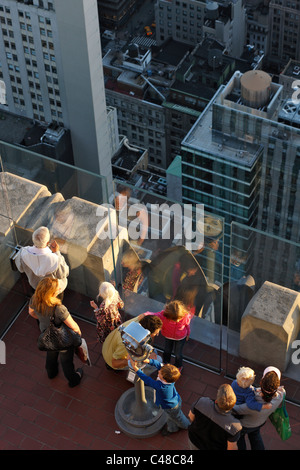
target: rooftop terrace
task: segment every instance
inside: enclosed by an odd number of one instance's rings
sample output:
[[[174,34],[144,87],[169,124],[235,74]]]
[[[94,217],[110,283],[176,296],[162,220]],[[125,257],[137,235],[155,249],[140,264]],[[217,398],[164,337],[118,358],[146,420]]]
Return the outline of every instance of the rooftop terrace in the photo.
[[[126,380],[126,373],[108,371],[104,364],[94,325],[76,318],[89,347],[92,367],[84,366],[84,376],[79,386],[70,390],[61,371],[55,379],[48,380],[44,367],[46,354],[37,350],[36,341],[39,330],[36,323],[29,315],[26,305],[4,337],[7,350],[6,365],[0,365],[0,398],[1,402],[0,421],[0,450],[101,450],[106,452],[101,457],[126,451],[147,451],[152,454],[168,451],[188,451],[187,432],[183,431],[164,437],[160,433],[150,438],[140,439],[129,437],[118,428],[114,417],[116,403],[123,393],[133,385]],[[223,373],[217,374],[184,361],[184,369],[177,388],[183,400],[183,410],[186,414],[195,400],[202,396],[215,397],[217,389],[222,383],[231,383],[231,379],[226,378]],[[269,421],[262,429],[262,436],[267,450],[300,450],[300,408],[288,402],[287,406],[293,433],[292,437],[286,442],[281,441]],[[74,315],[90,310],[87,299],[69,290],[66,295],[65,303]],[[205,354],[205,348],[197,349],[194,343],[187,348],[195,348],[194,354]],[[76,366],[81,365],[76,357]]]
[[[122,247],[116,241],[100,240],[99,234],[105,225],[105,219],[99,223],[98,207],[103,203],[101,185],[105,183],[103,178],[64,164],[35,155],[27,150],[1,143],[1,163],[5,172],[1,172],[0,251],[1,256],[0,311],[0,324],[1,338],[6,344],[6,363],[0,365],[0,448],[9,450],[38,449],[103,450],[115,452],[125,450],[147,450],[151,452],[170,450],[187,451],[187,433],[183,431],[167,437],[158,434],[147,440],[129,437],[118,428],[114,415],[117,400],[133,385],[126,380],[126,373],[107,371],[96,335],[94,314],[89,304],[90,299],[95,297],[101,280],[115,280],[118,287],[124,280],[119,258]],[[44,354],[37,350],[36,342],[39,331],[36,323],[28,314],[28,303],[30,296],[24,277],[11,269],[9,258],[16,244],[26,245],[31,242],[32,229],[45,224],[62,239],[61,249],[70,266],[69,284],[63,302],[79,324],[90,351],[92,367],[84,367],[84,377],[79,387],[70,390],[62,373],[50,382],[45,371]],[[231,329],[231,309],[221,311],[217,301],[209,312],[200,311],[194,318],[190,338],[184,349],[184,370],[177,387],[183,399],[183,409],[186,414],[195,400],[201,396],[215,397],[218,386],[225,382],[230,383],[239,367],[248,361],[239,357],[238,348],[240,331]],[[286,442],[282,443],[269,422],[264,426],[262,432],[267,449],[299,450],[300,416],[300,384],[297,364],[290,364],[281,379],[286,389],[293,436]],[[174,233],[165,239],[155,238],[146,240],[142,246],[138,246],[135,240],[128,241],[137,258],[143,261],[143,266],[158,268],[155,274],[164,275],[168,266],[173,266],[177,255],[184,253],[199,267],[194,258],[176,244],[178,240]],[[157,299],[149,282],[147,275],[127,296],[123,292],[125,303],[125,318],[147,311],[158,311],[162,301]],[[146,205],[168,203],[167,199],[132,185],[130,199],[138,200]],[[223,268],[223,260],[215,262],[214,271],[203,264],[203,279],[223,295],[223,287],[214,283]],[[282,277],[282,269],[276,270],[274,261],[273,277],[266,279],[292,290],[291,279]],[[209,220],[214,223],[222,242],[224,220],[210,214]],[[250,363],[259,379],[265,366]],[[285,248],[289,248],[294,262],[297,246],[287,241]],[[163,225],[157,232],[167,230],[170,222],[165,212]],[[163,290],[167,285],[161,276],[155,286]],[[156,346],[161,350],[163,338],[159,336]],[[91,188],[95,200],[87,199]],[[169,248],[172,257],[164,257]],[[271,237],[265,233],[268,245]],[[184,217],[183,224],[192,220]],[[254,231],[250,234],[255,245]],[[256,280],[258,273],[250,272]],[[208,222],[205,229],[212,228]]]

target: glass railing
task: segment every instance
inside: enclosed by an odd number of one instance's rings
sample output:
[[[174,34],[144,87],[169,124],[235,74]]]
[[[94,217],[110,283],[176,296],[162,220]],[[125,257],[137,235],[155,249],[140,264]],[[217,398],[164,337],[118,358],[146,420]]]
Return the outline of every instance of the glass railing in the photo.
[[[235,222],[231,226],[230,246],[224,244],[224,219],[204,210],[202,205],[181,204],[145,189],[142,179],[134,186],[115,180],[111,194],[107,190],[106,180],[102,177],[9,144],[1,143],[0,204],[0,277],[0,335],[2,335],[30,298],[32,291],[25,275],[15,270],[13,257],[20,246],[32,245],[32,232],[40,226],[46,225],[58,243],[70,269],[64,301],[73,314],[95,323],[94,313],[88,302],[97,296],[100,283],[105,280],[114,282],[124,300],[126,316],[134,316],[147,311],[158,312],[171,300],[182,300],[192,313],[190,337],[184,348],[184,359],[216,371],[222,371],[221,360],[226,354],[226,375],[234,377],[239,366],[245,364],[254,368],[258,377],[261,370],[271,362],[265,354],[271,350],[273,359],[278,356],[284,363],[281,367],[289,398],[300,403],[298,388],[299,337],[300,245],[261,232]],[[261,313],[268,317],[254,319],[253,336],[247,336],[248,311],[257,296],[263,295],[266,287],[275,290],[265,303],[267,308]],[[163,350],[164,342],[161,334],[155,343],[158,348]],[[262,340],[264,355],[258,351]],[[224,277],[224,268],[229,272],[229,276]],[[289,345],[283,353],[282,344]],[[230,257],[224,254],[230,248]],[[230,267],[224,260],[230,258]]]
[[[100,234],[110,224],[109,213],[104,218],[99,216],[99,208],[108,201],[106,180],[102,177],[46,157],[41,156],[22,148],[4,143],[0,143],[1,169],[1,206],[0,210],[1,230],[1,263],[0,268],[1,276],[0,303],[5,307],[1,308],[0,331],[4,331],[27,299],[33,294],[25,274],[21,275],[14,267],[13,257],[19,247],[32,246],[32,234],[39,226],[47,226],[53,239],[57,241],[69,267],[68,286],[69,300],[75,299],[78,294],[93,299],[98,291],[99,283],[104,280],[115,280],[114,249],[111,240],[101,240]],[[10,304],[11,297],[19,299],[15,304]],[[7,302],[10,306],[8,315],[5,308]],[[92,313],[84,308],[84,316]]]
[[[35,229],[43,225],[48,227],[52,238],[57,241],[70,269],[64,302],[72,314],[95,323],[95,315],[88,302],[97,296],[100,283],[105,280],[113,282],[123,298],[127,315],[132,316],[148,311],[157,312],[162,310],[167,302],[176,299],[184,302],[193,315],[190,338],[184,349],[184,357],[194,363],[219,371],[221,370],[222,316],[222,304],[224,228],[223,219],[203,211],[203,206],[182,205],[144,189],[143,184],[132,186],[115,181],[112,193],[108,194],[106,180],[102,177],[6,143],[0,143],[1,167],[1,196],[2,202],[0,211],[1,229],[1,258],[0,273],[2,281],[0,294],[1,310],[0,331],[1,335],[29,299],[33,292],[25,275],[16,270],[12,259],[19,247],[32,246],[32,234]],[[156,347],[163,349],[163,339],[160,334]],[[126,205],[119,197],[126,188]],[[2,311],[10,303],[8,319]],[[15,304],[9,302],[16,297]]]
[[[299,370],[300,364],[300,245],[247,227],[236,223],[232,223],[231,240],[231,252],[230,281],[224,285],[224,317],[227,327],[227,359],[226,372],[230,377],[234,377],[239,367],[243,365],[254,368],[258,382],[265,367],[274,366],[280,369],[282,373],[282,383],[286,389],[288,399],[300,404]]]
[[[184,348],[184,359],[219,371],[221,367],[220,356],[222,337],[222,303],[224,227],[223,218],[204,212],[202,205],[195,206],[180,204],[143,189],[143,183],[139,186],[132,186],[114,180],[114,193],[110,202],[115,206],[119,229],[124,231],[124,237],[119,237],[119,257],[121,281],[119,287],[125,302],[125,311],[134,316],[147,311],[158,312],[163,310],[165,304],[173,300],[179,300],[189,307],[192,317],[190,338]],[[159,336],[156,345],[159,349],[164,347],[163,337]]]

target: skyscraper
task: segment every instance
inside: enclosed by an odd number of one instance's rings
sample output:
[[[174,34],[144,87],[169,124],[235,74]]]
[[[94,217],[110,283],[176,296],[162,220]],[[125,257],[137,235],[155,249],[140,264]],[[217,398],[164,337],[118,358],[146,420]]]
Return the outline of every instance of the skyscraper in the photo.
[[[289,59],[300,60],[300,30],[299,26],[300,22],[300,0],[271,0],[269,6],[269,30],[270,34],[269,47],[269,61],[277,66],[280,71],[283,65],[287,64]]]
[[[298,209],[300,204],[299,166],[300,146],[300,129],[293,125],[293,120],[283,122],[281,116],[285,115],[286,101],[282,101],[282,86],[274,83],[269,75],[262,71],[253,70],[242,74],[237,71],[227,85],[220,88],[182,143],[182,181],[184,202],[203,202],[207,210],[225,217],[225,255],[229,256],[230,238],[230,224],[234,221],[249,227],[298,243],[300,235],[300,218]],[[263,268],[272,270],[274,267],[269,258],[264,259]],[[249,240],[241,240],[240,249],[247,251],[250,246]],[[261,253],[252,253],[252,259],[261,264]],[[278,260],[281,253],[277,249],[276,254]],[[287,264],[291,268],[291,259]]]
[[[0,0],[0,41],[5,45],[0,50],[0,77],[6,85],[7,104],[0,107],[13,113],[25,116],[44,123],[56,123],[70,129],[73,148],[75,165],[79,167],[105,176],[111,181],[110,150],[107,123],[107,114],[103,78],[99,24],[96,0],[56,0],[52,1],[42,0]]]

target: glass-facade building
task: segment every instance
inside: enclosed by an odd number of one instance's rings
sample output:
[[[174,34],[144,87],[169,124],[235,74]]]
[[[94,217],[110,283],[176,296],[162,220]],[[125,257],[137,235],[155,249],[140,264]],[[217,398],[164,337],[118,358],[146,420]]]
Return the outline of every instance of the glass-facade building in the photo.
[[[278,117],[284,105],[281,95],[281,86],[268,82],[262,88],[261,93],[253,94],[251,103],[244,97],[249,89],[243,90],[242,74],[236,72],[227,86],[221,87],[182,143],[183,202],[196,201],[204,204],[207,210],[223,216],[225,220],[225,257],[229,263],[231,255],[234,259],[237,250],[242,259],[248,259],[251,241],[242,237],[234,253],[230,252],[230,226],[233,221],[298,243],[300,234],[299,205],[299,151],[300,137],[298,128],[282,123]],[[292,264],[290,258],[285,256],[281,261],[284,266],[289,265],[292,271],[297,257]],[[253,71],[252,74],[262,79],[266,78],[263,72]],[[267,260],[263,268],[272,272],[272,266]]]

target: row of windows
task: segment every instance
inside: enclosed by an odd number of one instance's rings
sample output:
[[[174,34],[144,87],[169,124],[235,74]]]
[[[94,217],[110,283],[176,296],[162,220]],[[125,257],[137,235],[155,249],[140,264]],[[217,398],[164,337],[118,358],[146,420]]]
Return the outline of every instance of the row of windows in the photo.
[[[53,34],[51,30],[43,28],[40,28],[40,34],[43,36],[53,37]],[[26,30],[30,32],[32,32],[32,25],[30,24],[25,24],[24,22],[20,22],[20,29],[22,30]],[[6,24],[5,23],[10,26],[12,26],[12,23],[10,19],[7,19],[5,22],[5,18],[1,17],[0,16],[0,21],[2,24]],[[7,33],[6,34],[7,36]]]
[[[188,16],[186,11],[184,10],[176,9],[176,13],[177,15],[181,15],[184,17]],[[191,18],[195,18],[195,16],[194,12],[190,12],[189,17]],[[164,17],[164,13],[163,12],[159,12],[159,17],[162,18]],[[202,15],[200,14],[198,14],[196,15],[197,19],[202,19]],[[172,19],[172,14],[167,14],[167,19]],[[179,22],[181,17],[177,16],[176,15],[176,19],[179,19]]]
[[[40,32],[41,36],[43,36],[51,38],[53,37],[53,34],[51,30],[40,28]],[[14,38],[14,33],[12,30],[8,30],[4,28],[2,28],[2,32],[3,36],[8,36],[12,38]],[[26,30],[30,32],[32,32],[32,27],[31,25],[27,25],[27,27],[24,23],[20,23],[20,27],[22,30]],[[26,35],[22,34],[22,40],[27,42],[33,43],[33,38],[30,36],[27,37]],[[49,42],[49,46],[51,49],[50,45],[52,45],[52,48],[54,48],[53,43]],[[47,47],[44,45],[47,44],[46,41],[43,41],[43,47]]]
[[[23,49],[25,54],[29,54],[35,56],[36,56],[36,52],[34,48],[29,48],[26,46],[25,45]],[[44,52],[43,53],[43,57],[45,60],[49,60],[55,62],[56,60],[54,55]]]
[[[48,8],[48,10],[53,10],[54,12],[54,5],[52,1],[51,2],[49,1],[43,0],[39,0],[39,8]],[[6,13],[10,13],[11,9],[9,7],[0,5],[0,11],[5,11]]]
[[[1,4],[0,7],[0,11],[5,11],[6,13],[10,13],[10,8],[6,6],[4,8]]]
[[[51,25],[51,20],[48,18],[44,18],[43,16],[39,16],[38,18],[40,23],[46,23],[47,25]]]
[[[33,110],[38,111],[42,114],[40,115],[34,114],[35,119],[42,120],[44,119],[44,106],[33,102],[32,105]],[[56,117],[63,118],[63,116],[62,112],[55,109],[51,108],[50,112],[53,117]],[[16,96],[15,97],[14,95],[13,100],[16,105],[25,106],[25,102],[23,99]]]
[[[10,26],[12,26],[12,20],[9,18],[5,19],[7,18],[1,16],[0,19],[1,24],[6,24]]]
[[[122,100],[112,98],[110,104],[118,109],[122,107],[126,109],[130,109],[134,111],[142,116],[145,116],[145,113],[146,115],[155,117],[156,119],[160,119],[161,115],[161,113],[150,109],[145,110],[145,108],[134,104],[133,103],[129,103]]]
[[[3,36],[8,36],[12,38],[14,38],[14,34],[12,30],[7,30],[4,28],[3,27],[2,32]]]
[[[188,8],[188,5],[190,10],[194,10],[195,9],[195,5],[193,4],[188,4],[184,2],[182,3],[177,0],[175,3],[176,6],[180,6],[183,8]],[[197,11],[203,11],[203,7],[199,6],[196,7]],[[171,11],[172,7],[171,6],[167,6],[167,11]],[[163,9],[164,8],[162,4],[160,4],[159,7],[159,9]],[[176,11],[176,12],[180,12],[181,10],[177,8]]]
[[[19,17],[22,18],[31,19],[30,13],[28,12],[24,12],[19,10],[18,13]],[[44,18],[43,16],[39,16],[38,18],[40,23],[45,23],[49,25],[51,25],[51,20],[48,18]],[[1,23],[6,23],[10,25],[12,24],[10,18],[6,18],[1,16],[0,19]],[[2,9],[1,11],[3,11]]]

